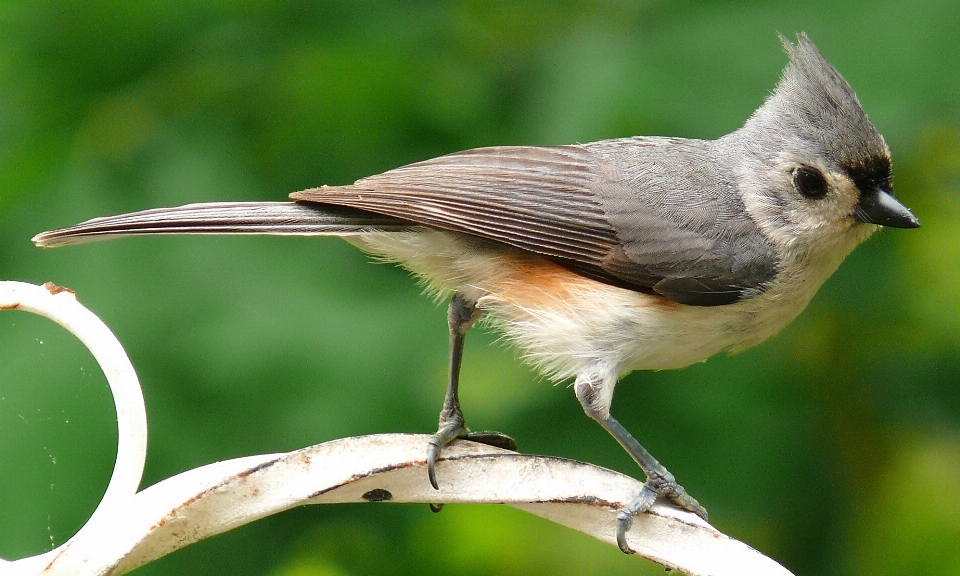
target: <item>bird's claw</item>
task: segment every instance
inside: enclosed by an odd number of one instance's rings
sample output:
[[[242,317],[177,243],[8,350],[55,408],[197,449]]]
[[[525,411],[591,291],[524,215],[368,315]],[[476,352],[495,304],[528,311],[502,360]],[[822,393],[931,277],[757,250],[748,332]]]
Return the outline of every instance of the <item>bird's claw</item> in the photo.
[[[428,442],[428,454],[427,461],[428,477],[433,488],[439,490],[436,474],[436,463],[440,456],[443,447],[456,439],[464,439],[512,451],[517,451],[516,443],[512,437],[492,431],[469,432],[462,424],[458,429],[452,426],[450,430],[443,426],[436,434],[432,435]],[[438,512],[443,508],[443,503],[437,504],[431,503],[430,508],[434,513]]]
[[[618,512],[617,519],[616,538],[618,546],[623,553],[630,554],[635,553],[626,541],[626,533],[631,529],[635,515],[649,511],[658,498],[665,498],[680,508],[693,513],[707,521],[707,510],[692,497],[672,478],[662,479],[647,479],[637,496]]]
[[[462,439],[515,452],[517,451],[517,446],[515,440],[511,437],[496,431],[479,431],[467,433]]]
[[[428,442],[427,469],[429,481],[433,488],[439,490],[439,487],[436,476],[436,463],[440,456],[443,447],[458,438],[465,437],[468,435],[468,431],[461,421],[459,422],[452,422],[441,426],[435,434],[431,436]]]
[[[517,451],[516,443],[513,438],[498,432],[490,431],[469,432],[466,427],[461,424],[457,426],[442,426],[437,433],[431,436],[428,442],[427,471],[429,480],[434,489],[439,489],[436,474],[436,463],[440,456],[444,446],[457,439],[463,439],[487,445],[512,451]]]

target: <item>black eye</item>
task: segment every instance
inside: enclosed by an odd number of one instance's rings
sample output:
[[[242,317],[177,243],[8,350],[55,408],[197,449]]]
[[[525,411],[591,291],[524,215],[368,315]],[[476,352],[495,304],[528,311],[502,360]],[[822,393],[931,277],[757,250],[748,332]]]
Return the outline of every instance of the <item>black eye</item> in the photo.
[[[794,185],[798,192],[807,197],[813,199],[818,199],[824,197],[827,192],[827,184],[822,174],[817,169],[806,167],[795,169],[793,176]]]

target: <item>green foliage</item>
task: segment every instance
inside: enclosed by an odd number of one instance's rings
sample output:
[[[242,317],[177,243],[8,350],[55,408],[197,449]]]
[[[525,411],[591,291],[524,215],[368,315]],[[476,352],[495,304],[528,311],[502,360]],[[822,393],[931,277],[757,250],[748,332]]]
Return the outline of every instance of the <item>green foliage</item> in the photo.
[[[159,2],[5,2],[0,15],[0,278],[67,285],[119,335],[144,384],[152,434],[145,485],[206,462],[255,453],[282,451],[354,434],[433,431],[442,396],[447,344],[444,313],[401,271],[369,261],[341,241],[288,238],[144,238],[45,251],[33,248],[28,238],[40,231],[104,214],[195,201],[284,198],[291,190],[343,182],[446,152],[492,144],[558,144],[637,134],[715,137],[737,128],[774,86],[785,60],[775,34],[805,30],[849,80],[894,152],[897,193],[924,223],[920,230],[883,232],[851,256],[804,314],[780,336],[750,351],[674,372],[633,374],[620,386],[613,411],[709,510],[716,525],[780,560],[798,574],[952,574],[960,567],[958,512],[960,440],[960,40],[960,10],[955,2],[793,2],[459,1]],[[140,570],[138,574],[596,574],[659,573],[661,569],[523,513],[492,507],[447,507],[438,517],[415,506],[366,505],[313,508],[282,514],[181,551]],[[20,558],[64,541],[83,523],[107,484],[116,440],[106,384],[89,355],[56,325],[4,311],[0,324],[0,558]],[[547,385],[479,330],[468,338],[462,402],[474,429],[500,429],[517,437],[521,450],[576,458],[639,474],[615,443],[583,415],[570,390]]]

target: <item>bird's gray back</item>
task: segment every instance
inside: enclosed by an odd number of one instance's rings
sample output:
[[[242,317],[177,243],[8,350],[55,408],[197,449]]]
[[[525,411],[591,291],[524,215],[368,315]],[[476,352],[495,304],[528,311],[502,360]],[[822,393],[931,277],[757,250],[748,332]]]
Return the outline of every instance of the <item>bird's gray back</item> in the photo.
[[[704,305],[728,303],[761,291],[776,275],[778,262],[774,248],[745,210],[729,155],[716,141],[647,137],[602,141],[585,145],[599,157],[606,172],[596,191],[597,197],[617,235],[620,246],[607,257],[604,267],[620,277],[648,277],[656,292],[685,303]]]

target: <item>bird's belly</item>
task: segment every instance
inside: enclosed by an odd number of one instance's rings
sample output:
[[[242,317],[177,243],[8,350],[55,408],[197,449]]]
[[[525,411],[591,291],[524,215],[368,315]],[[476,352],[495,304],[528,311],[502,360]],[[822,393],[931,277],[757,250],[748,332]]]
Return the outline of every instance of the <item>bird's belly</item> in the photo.
[[[620,374],[639,369],[656,370],[678,368],[703,361],[720,352],[744,349],[759,343],[778,332],[803,309],[809,299],[772,302],[761,297],[748,301],[718,307],[699,307],[677,304],[659,297],[617,288],[587,280],[582,290],[573,289],[564,295],[543,295],[538,299],[511,298],[511,293],[481,298],[481,305],[493,313],[493,321],[521,350],[526,358],[555,378],[572,377],[596,362],[618,367]]]
[[[682,305],[662,297],[619,288],[589,279],[547,262],[528,272],[522,271],[511,281],[501,283],[479,301],[480,306],[492,313],[494,324],[518,345],[524,356],[554,378],[572,377],[596,362],[615,367],[620,374],[639,369],[651,370],[674,369],[703,361],[721,352],[742,350],[758,344],[777,333],[806,307],[820,283],[811,282],[799,288],[775,282],[763,293],[747,300],[727,305],[709,307]]]
[[[664,298],[612,286],[584,277],[536,255],[478,244],[460,235],[425,229],[417,232],[366,235],[352,241],[365,249],[402,264],[425,280],[430,289],[438,293],[457,291],[476,301],[486,320],[518,348],[524,360],[538,367],[546,376],[557,380],[573,377],[599,362],[616,368],[620,374],[639,369],[672,369],[703,361],[719,352],[752,346],[774,334],[799,313],[812,295],[789,299],[773,291],[742,302],[714,307],[701,307],[678,304]]]

